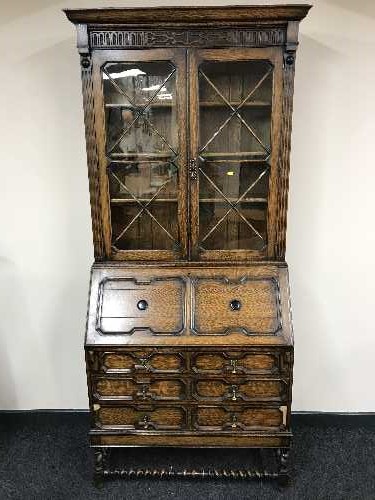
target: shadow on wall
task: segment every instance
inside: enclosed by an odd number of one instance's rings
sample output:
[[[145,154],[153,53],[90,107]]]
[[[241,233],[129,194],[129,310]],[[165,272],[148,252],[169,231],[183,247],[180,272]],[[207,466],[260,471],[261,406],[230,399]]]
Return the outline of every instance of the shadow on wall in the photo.
[[[330,214],[332,191],[332,175],[339,175],[341,161],[332,161],[335,153],[331,143],[327,138],[331,137],[330,106],[337,106],[332,101],[332,93],[325,90],[331,86],[331,77],[342,54],[301,33],[297,59],[294,105],[290,191],[291,191],[288,224],[287,260],[291,267],[292,302],[294,326],[296,337],[295,374],[293,406],[295,410],[320,409],[319,391],[306,391],[306,387],[316,386],[316,370],[319,370],[319,383],[325,379],[325,392],[333,391],[338,401],[343,395],[340,390],[345,391],[345,386],[340,386],[334,376],[336,371],[340,369],[343,360],[338,358],[340,339],[336,332],[328,329],[327,297],[316,293],[317,282],[324,282],[325,267],[322,263],[322,229],[330,218],[335,219],[336,212]],[[338,270],[332,267],[330,271],[333,279]],[[331,348],[326,349],[327,342]],[[322,221],[323,211],[325,215]]]
[[[25,1],[18,0],[14,2],[4,2],[1,7],[0,25],[5,25],[14,21],[20,18],[26,17],[31,15],[46,8],[50,8],[55,4],[56,6],[61,4],[61,0],[33,0]]]
[[[23,281],[14,263],[6,258],[0,256],[0,279],[1,283],[0,292],[1,315],[0,320],[0,409],[12,409],[18,407],[17,387],[15,383],[16,379],[25,387],[30,381],[34,380],[33,384],[37,384],[38,375],[32,372],[38,370],[38,364],[33,365],[33,354],[38,359],[38,339],[35,338],[31,315],[28,306]],[[29,390],[36,390],[36,386],[31,384]],[[14,344],[18,345],[18,352],[14,352]],[[19,354],[23,352],[23,358]]]
[[[58,252],[63,260],[60,264],[65,270],[63,276],[57,273],[58,283],[51,294],[50,301],[53,312],[46,317],[45,330],[46,350],[48,354],[56,400],[53,405],[62,408],[87,408],[86,383],[84,367],[84,338],[88,292],[90,276],[90,265],[93,261],[88,179],[86,162],[79,61],[74,42],[69,39],[56,45],[49,47],[27,59],[27,64],[43,82],[43,86],[49,91],[45,121],[49,123],[52,144],[48,144],[53,158],[44,177],[46,184],[45,189],[49,192],[54,191],[54,197],[52,201],[56,206],[51,212],[51,225],[56,210],[60,213],[59,224],[58,241],[50,242],[50,252]],[[49,276],[48,280],[53,280],[54,276]]]
[[[362,0],[355,2],[352,0],[324,0],[325,3],[332,4],[339,7],[349,10],[358,14],[366,16],[375,17],[375,4],[374,0]]]

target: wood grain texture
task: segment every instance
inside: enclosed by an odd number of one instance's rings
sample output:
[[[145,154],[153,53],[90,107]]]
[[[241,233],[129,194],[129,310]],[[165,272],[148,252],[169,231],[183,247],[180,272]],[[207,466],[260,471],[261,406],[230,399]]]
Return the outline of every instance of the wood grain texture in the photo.
[[[96,425],[97,428],[125,429],[135,429],[146,430],[150,429],[159,430],[178,430],[185,429],[187,424],[186,417],[186,413],[184,409],[180,407],[165,406],[159,407],[137,405],[123,406],[119,407],[115,406],[104,406],[96,405],[95,413]]]
[[[128,29],[124,30],[123,27],[116,29],[99,27],[90,29],[90,49],[97,49],[143,48],[178,47],[206,47],[210,46],[219,47],[260,47],[280,45],[286,42],[286,31],[284,26],[272,27],[265,27],[259,30],[255,27],[251,27],[247,29],[232,29],[224,28],[220,30],[210,29],[199,30],[195,29],[155,29],[151,30],[143,29]]]
[[[203,380],[198,380],[194,382],[192,389],[193,396],[199,401],[214,402],[212,401],[231,402],[256,401],[281,401],[285,393],[286,384],[278,380],[245,380],[240,378],[232,379],[212,379],[208,378]]]
[[[227,22],[240,23],[266,21],[277,21],[300,20],[306,16],[311,6],[307,4],[279,5],[261,6],[257,5],[239,6],[209,7],[157,7],[145,9],[133,8],[69,9],[64,10],[69,20],[74,23],[123,24],[127,25],[136,24],[162,24],[169,23],[173,24],[216,23],[223,23]]]
[[[280,369],[280,358],[278,352],[260,354],[255,353],[247,354],[245,350],[235,351],[228,350],[223,352],[215,352],[197,353],[192,359],[192,369],[199,374],[220,374],[224,375],[229,373],[234,374],[269,374],[278,373]]]
[[[113,333],[132,334],[138,330],[148,330],[154,334],[179,334],[185,325],[185,286],[184,279],[171,277],[164,280],[152,278],[148,280],[144,278],[140,280],[133,278],[108,279],[101,282],[99,292],[99,298],[96,331],[106,334]]]
[[[278,195],[276,212],[277,216],[275,227],[276,227],[275,258],[281,260],[285,260],[286,244],[287,218],[290,163],[291,135],[292,125],[293,100],[294,88],[295,60],[298,41],[298,26],[294,23],[290,23],[288,29],[288,42],[284,56],[283,87],[283,98],[280,131],[281,131],[280,146],[278,157],[278,169],[279,173],[278,188]]]
[[[106,373],[115,373],[120,374],[125,373],[129,374],[136,373],[175,374],[182,373],[185,369],[186,360],[183,353],[166,350],[160,351],[156,349],[133,349],[129,351],[101,351],[94,353],[94,357],[97,356],[92,367],[96,371],[100,371]]]
[[[95,263],[92,270],[85,347],[91,421],[90,444],[97,448],[95,470],[96,478],[110,474],[108,447],[147,446],[271,447],[277,449],[278,471],[274,476],[286,481],[289,475],[288,458],[291,437],[290,424],[293,372],[293,335],[287,265],[285,259],[290,144],[295,54],[297,49],[299,21],[309,12],[310,5],[94,9],[70,9],[65,11],[69,20],[76,24],[81,64]],[[124,219],[132,220],[147,201],[145,186],[152,180],[144,179],[139,200],[124,200],[118,186],[114,189],[108,176],[114,157],[119,164],[142,170],[144,148],[135,160],[113,156],[107,145],[107,106],[117,110],[119,101],[105,101],[102,67],[108,63],[130,63],[140,67],[156,61],[167,61],[176,69],[174,133],[178,136],[178,170],[175,188],[165,192],[153,210],[167,230],[172,243],[165,242],[157,231],[154,220],[139,221],[128,234],[129,241],[118,241]],[[251,240],[237,214],[228,214],[224,231],[205,247],[200,238],[200,203],[211,203],[212,187],[204,188],[199,158],[201,137],[220,124],[223,106],[207,91],[202,93],[198,82],[199,64],[208,62],[230,64],[249,61],[272,66],[272,80],[254,102],[246,103],[243,113],[262,114],[256,124],[261,136],[269,139],[266,146],[268,169],[249,202],[260,205],[245,214],[256,225],[262,243],[240,246]],[[236,153],[257,155],[253,136],[242,137],[241,128],[231,123],[222,137],[230,161]],[[229,70],[219,77],[219,87],[229,89],[231,106],[237,107],[251,81],[250,70],[236,80]],[[154,124],[166,135],[172,134],[168,116],[171,106],[167,101],[151,105]],[[230,191],[224,203],[235,204],[239,193]],[[216,221],[206,209],[202,216],[209,231],[211,219]],[[129,113],[144,111],[130,102],[125,107]],[[115,470],[114,475],[129,476],[125,471]],[[256,169],[257,156],[247,167]],[[251,185],[252,178],[247,171],[246,183]],[[138,80],[138,88],[148,89]],[[212,175],[223,175],[219,168]],[[244,477],[239,471],[232,477]]]
[[[281,430],[285,427],[283,421],[283,414],[280,408],[266,408],[215,406],[198,406],[193,416],[193,424],[196,428],[201,430],[218,431],[230,430],[232,432],[237,432],[253,430],[278,429]]]
[[[292,345],[292,337],[287,270],[285,266],[266,266],[218,267],[166,267],[148,266],[120,267],[94,266],[92,275],[86,345],[143,345],[148,347],[152,345],[169,346],[186,345]],[[133,291],[135,299],[121,291],[119,296],[108,296],[108,302],[105,309],[120,318],[122,328],[102,330],[102,305],[105,295],[101,292],[106,283],[159,283],[160,296],[147,292],[147,286],[152,291],[152,285],[141,286],[143,295]],[[135,319],[125,318],[125,310],[135,310],[137,301],[143,298],[149,302],[153,313],[148,316],[147,310],[137,313]],[[178,299],[167,293],[170,283],[174,283],[177,278],[183,283],[183,290],[179,289]],[[205,289],[197,302],[196,293],[196,281],[204,283],[212,283],[213,289],[209,294]],[[197,316],[208,331],[212,328],[210,335],[197,334]],[[182,304],[185,304],[185,320],[181,329],[177,330],[176,325],[177,316],[183,313]],[[230,305],[233,300],[243,301],[242,309],[232,311]],[[253,326],[257,328],[249,333],[248,329]],[[161,328],[153,330],[152,323]],[[128,325],[133,325],[133,330],[129,331]],[[145,313],[143,322],[139,318]],[[134,321],[141,322],[134,327]],[[164,335],[160,335],[163,326]],[[271,332],[270,325],[275,328]],[[114,317],[113,321],[120,321]]]
[[[192,281],[192,328],[195,333],[201,335],[225,335],[236,330],[248,335],[275,334],[281,327],[280,319],[281,315],[279,297],[279,288],[277,280],[269,279],[241,279],[236,282],[231,281],[224,277],[215,277],[208,279],[199,278]],[[231,305],[237,305],[238,310],[233,310]]]
[[[186,382],[179,379],[149,378],[144,377],[140,378],[127,378],[102,377],[93,379],[93,383],[92,390],[96,400],[101,401],[106,400],[129,401],[177,401],[185,399],[187,395]]]
[[[99,166],[98,143],[95,128],[94,99],[94,93],[92,75],[92,65],[91,58],[85,55],[83,59],[84,63],[81,66],[82,90],[85,125],[87,159],[89,182],[91,213],[94,251],[95,260],[101,260],[105,257],[105,252],[103,230],[101,215],[100,192],[100,181]]]
[[[261,433],[255,431],[234,435],[222,434],[209,434],[202,432],[196,431],[184,434],[170,433],[166,434],[144,433],[143,435],[135,434],[119,434],[112,431],[98,431],[93,428],[90,432],[90,442],[92,446],[114,446],[112,447],[145,446],[181,447],[194,448],[208,447],[217,448],[235,447],[250,448],[276,448],[282,446],[290,446],[291,438],[291,432]]]

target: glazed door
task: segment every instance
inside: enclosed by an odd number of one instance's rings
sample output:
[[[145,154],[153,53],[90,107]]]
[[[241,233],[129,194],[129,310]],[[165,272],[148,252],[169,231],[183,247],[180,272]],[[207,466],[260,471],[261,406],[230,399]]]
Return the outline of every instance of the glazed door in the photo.
[[[184,49],[159,49],[155,50],[122,50],[94,51],[93,63],[95,122],[96,131],[99,138],[98,147],[100,170],[100,192],[106,256],[111,259],[158,260],[171,260],[185,258],[187,253],[186,232],[186,102],[186,53]]]
[[[189,53],[190,150],[189,165],[192,242],[191,254],[193,258],[206,260],[257,259],[273,257],[275,215],[273,209],[276,203],[277,161],[279,141],[282,79],[282,48],[234,49],[191,49]]]

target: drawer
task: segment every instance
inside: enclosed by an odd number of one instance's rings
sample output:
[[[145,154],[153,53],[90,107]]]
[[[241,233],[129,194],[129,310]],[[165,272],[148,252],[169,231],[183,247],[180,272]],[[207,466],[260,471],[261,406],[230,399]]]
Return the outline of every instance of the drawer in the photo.
[[[151,380],[145,379],[136,380],[133,378],[115,378],[95,377],[92,382],[92,389],[94,397],[99,400],[110,400],[115,399],[119,400],[140,401],[168,401],[181,400],[186,398],[187,391],[185,382],[178,379],[166,379],[160,378]]]
[[[196,353],[192,355],[192,370],[198,374],[220,374],[225,375],[229,373],[234,374],[273,374],[280,373],[281,368],[280,363],[280,355],[278,352],[272,353],[245,353],[238,351],[224,351],[222,352],[208,352]]]
[[[208,431],[229,431],[236,432],[240,431],[269,430],[284,430],[286,425],[287,410],[286,406],[263,408],[235,406],[231,407],[225,406],[198,406],[193,413],[193,425],[197,430]]]
[[[192,281],[192,328],[197,335],[226,335],[236,331],[249,335],[275,335],[281,328],[281,314],[280,295],[278,281],[274,278],[251,278],[243,277],[238,281],[225,278],[216,277],[212,278],[197,278]]]
[[[107,373],[122,373],[126,374],[143,373],[168,374],[178,374],[186,371],[186,359],[184,354],[177,351],[173,352],[167,350],[145,349],[134,349],[126,351],[121,350],[115,351],[89,351],[92,358],[91,364],[94,370]]]
[[[135,278],[109,278],[102,281],[99,288],[98,311],[96,325],[96,330],[104,334],[112,334],[116,333],[131,334],[138,330],[147,330],[154,334],[179,334],[185,327],[185,282],[182,277],[172,278],[158,278],[139,280]]]
[[[185,408],[181,407],[167,406],[158,407],[141,405],[117,406],[113,406],[94,404],[95,423],[98,428],[106,429],[147,430],[181,430],[186,428],[187,417]]]
[[[233,380],[221,379],[206,379],[194,381],[192,390],[194,398],[200,401],[220,401],[224,402],[261,401],[281,401],[286,399],[288,386],[286,382],[279,380],[257,379],[259,380],[245,380],[237,379]]]

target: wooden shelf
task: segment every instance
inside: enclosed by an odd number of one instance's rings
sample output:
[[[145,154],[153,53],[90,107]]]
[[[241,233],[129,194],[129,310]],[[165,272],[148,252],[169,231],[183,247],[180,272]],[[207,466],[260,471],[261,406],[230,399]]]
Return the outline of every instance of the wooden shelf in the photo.
[[[260,203],[264,204],[268,202],[268,198],[257,198],[253,197],[255,198],[244,198],[239,202],[242,203]],[[200,198],[199,201],[201,203],[227,203],[225,199],[223,198]],[[239,198],[229,198],[228,196],[228,200],[232,203],[237,203],[238,199]]]
[[[246,107],[271,107],[272,105],[273,104],[265,101],[250,101],[245,103],[241,106],[241,108]],[[224,101],[220,102],[210,101],[204,101],[199,103],[200,108],[201,107],[229,107]],[[236,108],[242,103],[240,102],[230,102],[230,105]]]
[[[151,198],[137,198],[137,201],[132,198],[113,198],[110,200],[112,204],[128,204],[140,202],[145,203],[149,202]],[[265,204],[268,202],[267,198],[243,198],[240,203],[248,203],[257,204],[255,203]],[[227,203],[224,198],[200,198],[199,201],[201,203]],[[175,198],[156,198],[151,202],[164,203],[176,203],[179,201]],[[229,202],[236,203],[238,200],[238,198],[228,198]]]
[[[108,103],[104,105],[107,108],[124,108],[134,110],[140,110],[147,104],[135,106],[130,104]],[[271,107],[273,104],[265,101],[249,101],[244,104],[240,107]],[[230,107],[223,101],[219,102],[211,101],[203,101],[199,103],[199,107]],[[171,108],[177,105],[173,102],[153,102],[148,105],[146,109],[149,108]],[[242,102],[230,102],[231,106],[237,108]]]
[[[113,204],[125,204],[141,202],[142,203],[146,203],[150,201],[152,197],[152,196],[149,198],[137,198],[137,201],[132,198],[113,198],[109,201]],[[152,201],[152,203],[156,202],[161,203],[176,203],[179,201],[175,198],[157,198]]]
[[[146,160],[150,159],[150,161],[154,161],[159,158],[165,159],[174,158],[176,155],[172,152],[149,153],[135,153],[137,152],[132,153],[128,152],[130,153],[110,153],[110,157],[115,158],[115,161],[118,161],[118,159],[133,159],[135,158],[140,161],[143,159],[143,161],[148,161]]]

